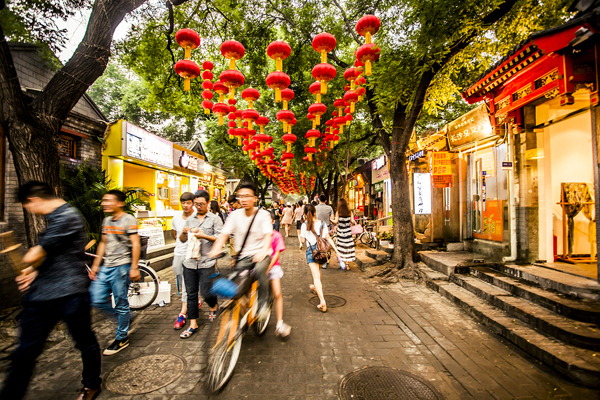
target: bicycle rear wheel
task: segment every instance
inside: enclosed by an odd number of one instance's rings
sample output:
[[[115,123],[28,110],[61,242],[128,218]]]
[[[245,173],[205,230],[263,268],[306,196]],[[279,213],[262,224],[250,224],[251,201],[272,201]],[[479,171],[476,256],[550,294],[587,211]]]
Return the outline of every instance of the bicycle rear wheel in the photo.
[[[224,387],[232,375],[241,351],[243,332],[242,328],[239,324],[240,315],[234,312],[234,307],[228,307],[218,314],[211,326],[204,344],[205,352],[207,356],[207,366],[205,374],[205,386],[211,393],[215,393]]]
[[[360,235],[359,239],[362,243],[366,245],[370,245],[371,244],[373,240],[372,236],[367,232],[369,231],[365,231]]]
[[[257,319],[255,323],[255,332],[256,330],[257,335],[261,336],[265,333],[271,317],[272,305],[272,301],[273,300],[269,301],[268,309],[268,313],[264,319]]]
[[[140,278],[138,281],[129,283],[128,297],[130,309],[135,310],[140,310],[147,307],[153,303],[157,296],[159,291],[159,280],[155,271],[151,268],[142,264],[139,266]]]

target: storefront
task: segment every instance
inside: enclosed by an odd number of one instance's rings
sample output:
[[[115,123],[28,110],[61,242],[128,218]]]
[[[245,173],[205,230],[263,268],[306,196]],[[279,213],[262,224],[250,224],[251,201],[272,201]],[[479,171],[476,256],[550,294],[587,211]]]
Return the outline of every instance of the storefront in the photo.
[[[372,161],[371,166],[370,204],[370,218],[379,219],[390,216],[392,215],[391,202],[391,180],[389,172],[389,161],[386,155],[382,155],[382,156]],[[383,223],[385,224],[391,224],[391,221]]]
[[[347,192],[345,197],[348,199],[348,203],[350,210],[355,214],[353,215],[361,216],[365,215],[365,205],[368,205],[368,194],[366,191],[368,187],[368,183],[361,171],[354,171],[347,184]]]
[[[140,222],[140,229],[150,238],[149,247],[151,249],[174,241],[171,234],[171,218],[181,211],[179,198],[183,192],[194,192],[202,188],[210,193],[211,199],[220,200],[224,195],[225,177],[223,171],[207,163],[203,156],[175,144],[123,120],[120,120],[111,125],[107,133],[106,144],[103,154],[103,168],[111,179],[115,187],[143,189],[150,194],[143,199],[146,204],[138,209],[136,216]],[[162,236],[158,229],[162,230]]]
[[[534,34],[517,49],[487,72],[484,77],[465,90],[463,97],[470,103],[485,101],[489,107],[494,129],[498,137],[506,138],[502,146],[493,146],[468,155],[468,174],[473,180],[470,187],[473,198],[472,224],[475,238],[485,235],[487,240],[499,240],[502,231],[504,241],[510,243],[510,260],[544,263],[560,270],[568,271],[577,266],[578,274],[596,278],[596,227],[594,221],[595,192],[598,184],[594,177],[597,154],[595,146],[596,131],[592,121],[592,114],[598,101],[597,86],[597,46],[588,39],[594,34],[583,21],[574,20],[562,26]],[[494,167],[494,176],[489,176],[490,165]],[[502,221],[502,230],[497,226]]]

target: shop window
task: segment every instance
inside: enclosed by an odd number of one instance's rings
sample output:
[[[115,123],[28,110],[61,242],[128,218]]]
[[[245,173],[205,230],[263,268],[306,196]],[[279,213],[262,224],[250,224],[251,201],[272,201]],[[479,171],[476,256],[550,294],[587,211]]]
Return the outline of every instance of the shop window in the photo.
[[[72,158],[76,158],[76,139],[70,136],[65,135],[61,135],[59,139],[59,151],[60,155],[65,157]]]

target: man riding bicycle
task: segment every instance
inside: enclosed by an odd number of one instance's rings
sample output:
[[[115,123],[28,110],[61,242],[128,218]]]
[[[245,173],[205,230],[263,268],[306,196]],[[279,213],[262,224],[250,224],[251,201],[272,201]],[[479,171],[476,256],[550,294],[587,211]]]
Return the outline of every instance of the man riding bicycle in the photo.
[[[255,184],[248,182],[243,182],[237,190],[237,198],[240,202],[241,208],[232,212],[227,219],[217,240],[208,255],[211,259],[218,257],[229,236],[233,234],[236,239],[234,243],[237,259],[236,270],[254,269],[256,278],[259,282],[258,295],[259,312],[258,313],[259,319],[263,319],[268,311],[269,281],[267,271],[270,264],[272,251],[271,240],[273,229],[269,212],[265,210],[260,210],[255,207],[257,200]]]

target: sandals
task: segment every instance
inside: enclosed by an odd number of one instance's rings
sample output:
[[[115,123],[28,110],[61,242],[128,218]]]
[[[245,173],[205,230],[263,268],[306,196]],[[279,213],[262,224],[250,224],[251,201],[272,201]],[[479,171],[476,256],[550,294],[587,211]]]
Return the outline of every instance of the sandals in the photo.
[[[318,305],[317,307],[320,311],[324,313],[327,312],[327,307],[326,305],[322,306],[324,305]]]
[[[185,339],[189,338],[190,337],[199,330],[199,327],[194,329],[190,327],[187,329],[182,333],[181,332],[180,338]]]
[[[315,295],[319,295],[318,294],[314,285],[312,283],[310,286],[309,284],[309,288]]]

